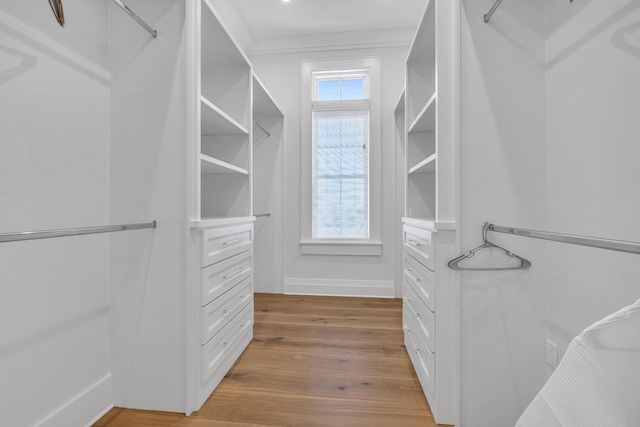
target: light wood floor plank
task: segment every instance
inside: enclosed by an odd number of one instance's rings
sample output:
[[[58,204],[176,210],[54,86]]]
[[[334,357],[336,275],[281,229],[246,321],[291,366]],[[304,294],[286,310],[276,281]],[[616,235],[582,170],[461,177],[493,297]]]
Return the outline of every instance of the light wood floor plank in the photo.
[[[96,423],[94,427],[326,427],[396,427],[436,427],[433,418],[403,344],[401,299],[322,297],[266,294],[255,294],[254,339],[199,412],[187,417],[180,414],[146,411],[114,409]]]

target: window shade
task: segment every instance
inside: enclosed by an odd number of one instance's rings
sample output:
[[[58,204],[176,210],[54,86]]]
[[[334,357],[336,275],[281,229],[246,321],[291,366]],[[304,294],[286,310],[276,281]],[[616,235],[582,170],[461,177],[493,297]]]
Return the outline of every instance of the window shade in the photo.
[[[369,109],[353,110],[313,111],[313,174],[312,233],[314,239],[369,239]]]

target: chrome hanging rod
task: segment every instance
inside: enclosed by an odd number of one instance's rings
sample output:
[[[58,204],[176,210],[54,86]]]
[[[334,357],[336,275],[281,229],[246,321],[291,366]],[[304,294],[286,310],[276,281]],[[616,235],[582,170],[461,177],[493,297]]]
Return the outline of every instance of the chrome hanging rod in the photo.
[[[487,23],[488,23],[494,13],[498,7],[499,7],[503,0],[496,0],[496,1],[489,11],[484,15],[484,22]]]
[[[265,213],[261,214],[255,214],[252,216],[259,217],[270,217],[270,213]]]
[[[549,232],[523,229],[511,227],[507,227],[489,224],[488,229],[490,231],[527,237],[547,240],[592,247],[629,253],[640,254],[640,242],[623,241],[583,236]]]
[[[269,137],[272,135],[261,125],[255,120],[253,120],[253,124],[254,124],[259,128]]]
[[[126,5],[120,0],[111,0],[133,19],[155,38],[157,38],[157,31],[152,28],[134,12]]]
[[[123,225],[101,226],[77,228],[31,231],[7,233],[0,234],[0,243],[28,240],[44,239],[49,238],[75,236],[79,235],[103,233],[134,230],[152,228],[156,228],[157,224],[155,220],[150,223],[127,224]]]

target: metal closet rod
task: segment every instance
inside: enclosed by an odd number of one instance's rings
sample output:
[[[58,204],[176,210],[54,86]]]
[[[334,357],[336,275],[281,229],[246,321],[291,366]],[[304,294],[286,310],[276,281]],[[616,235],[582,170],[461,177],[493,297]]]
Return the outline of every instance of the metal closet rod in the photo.
[[[252,216],[259,217],[270,217],[270,213],[264,213],[260,214],[255,214]]]
[[[640,242],[623,241],[583,236],[532,230],[511,227],[507,227],[489,224],[488,230],[501,233],[510,234],[527,237],[547,240],[592,247],[636,254],[640,254]]]
[[[495,12],[498,7],[499,7],[503,0],[496,0],[496,1],[489,11],[484,15],[484,22],[487,23],[488,23],[490,19]]]
[[[488,23],[490,19],[498,7],[499,7],[503,0],[496,0],[496,1],[492,7],[487,14],[484,15],[484,22],[487,23]],[[570,4],[571,3],[575,0],[569,0]]]
[[[255,120],[253,120],[253,124],[254,124],[259,128],[269,137],[271,136],[270,132],[269,132],[259,123]]]
[[[148,32],[150,33],[152,37],[157,38],[157,31],[151,27],[134,12],[126,5],[120,0],[111,0],[118,6]]]
[[[104,226],[99,226],[79,228],[74,228],[47,230],[31,231],[6,233],[0,234],[0,243],[28,240],[33,240],[60,237],[64,237],[81,235],[134,230],[152,228],[156,228],[157,224],[155,220],[153,222],[132,224]]]

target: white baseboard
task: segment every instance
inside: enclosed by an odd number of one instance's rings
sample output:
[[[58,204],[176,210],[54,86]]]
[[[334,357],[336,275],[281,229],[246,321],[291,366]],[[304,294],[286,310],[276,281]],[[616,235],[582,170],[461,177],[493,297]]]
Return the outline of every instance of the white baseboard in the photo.
[[[285,278],[284,283],[284,294],[307,295],[332,296],[346,296],[369,297],[394,298],[394,281],[365,280],[347,280],[325,279],[293,278]]]
[[[81,426],[90,426],[94,423],[113,407],[113,387],[111,373],[107,375],[88,387],[73,398],[66,402],[50,415],[40,422],[36,424],[39,427],[58,427]]]

